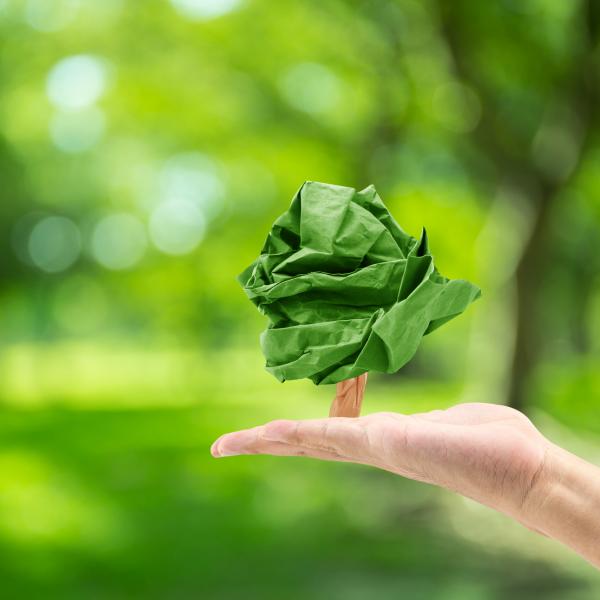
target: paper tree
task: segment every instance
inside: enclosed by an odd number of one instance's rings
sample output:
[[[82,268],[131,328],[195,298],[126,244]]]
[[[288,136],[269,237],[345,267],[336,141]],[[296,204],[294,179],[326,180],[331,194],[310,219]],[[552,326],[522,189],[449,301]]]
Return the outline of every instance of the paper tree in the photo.
[[[288,211],[276,220],[259,256],[238,278],[249,298],[271,322],[261,336],[261,346],[266,359],[266,369],[281,381],[308,378],[317,384],[337,384],[337,393],[330,412],[331,416],[359,416],[368,371],[396,372],[414,356],[422,337],[459,314],[481,294],[479,288],[464,280],[450,280],[437,273],[424,230],[419,241],[405,233],[395,221],[372,186],[360,191],[347,187],[308,181],[297,192]]]

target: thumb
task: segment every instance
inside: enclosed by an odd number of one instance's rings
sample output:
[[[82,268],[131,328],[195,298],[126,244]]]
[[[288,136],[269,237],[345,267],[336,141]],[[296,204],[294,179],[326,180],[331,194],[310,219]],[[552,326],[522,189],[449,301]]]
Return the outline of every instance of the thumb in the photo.
[[[338,460],[362,462],[371,462],[373,458],[369,434],[369,417],[353,418],[338,418],[293,421],[289,420],[277,420],[255,428],[230,433],[220,437],[212,446],[211,453],[216,457],[230,456],[244,454],[265,454],[287,456],[293,455],[306,456],[331,460]]]

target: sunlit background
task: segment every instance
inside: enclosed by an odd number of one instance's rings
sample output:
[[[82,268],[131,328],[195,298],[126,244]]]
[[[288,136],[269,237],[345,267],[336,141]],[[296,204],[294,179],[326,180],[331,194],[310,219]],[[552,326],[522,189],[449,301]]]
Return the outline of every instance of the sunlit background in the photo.
[[[600,6],[593,1],[295,0],[0,0],[0,186],[0,596],[10,598],[418,599],[595,598],[600,596],[600,577],[576,556],[495,513],[446,492],[362,467],[260,457],[214,461],[207,450],[219,433],[271,419],[326,416],[333,389],[303,381],[280,384],[263,370],[257,336],[266,323],[243,294],[234,277],[255,258],[272,223],[306,178],[362,188],[373,182],[400,224],[415,236],[426,225],[441,273],[477,282],[485,294],[467,313],[426,339],[414,361],[395,376],[371,377],[364,410],[423,411],[465,401],[503,402],[525,410],[551,439],[600,464],[600,46]]]

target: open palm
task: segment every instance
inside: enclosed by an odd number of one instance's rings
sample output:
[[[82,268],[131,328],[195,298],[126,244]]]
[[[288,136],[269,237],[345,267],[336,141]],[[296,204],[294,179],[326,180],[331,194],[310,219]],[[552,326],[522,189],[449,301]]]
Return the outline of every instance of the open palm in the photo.
[[[471,403],[457,405],[448,409],[408,415],[393,413],[378,413],[358,418],[335,418],[295,421],[279,420],[257,427],[224,435],[213,444],[212,453],[217,457],[245,454],[265,454],[285,456],[307,456],[321,459],[355,462],[375,466],[409,478],[445,487],[520,519],[524,516],[528,498],[543,470],[546,451],[550,444],[523,414],[508,407],[490,404]]]

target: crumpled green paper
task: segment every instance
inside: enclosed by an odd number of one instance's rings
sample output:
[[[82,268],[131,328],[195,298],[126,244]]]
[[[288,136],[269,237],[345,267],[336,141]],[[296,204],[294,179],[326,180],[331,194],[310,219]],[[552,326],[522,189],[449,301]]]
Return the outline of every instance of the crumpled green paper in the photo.
[[[259,256],[238,278],[249,298],[271,321],[261,336],[261,346],[266,359],[266,369],[279,380],[310,378],[315,384],[340,382],[368,371],[396,372],[414,356],[422,337],[459,314],[481,294],[479,288],[465,280],[450,280],[437,273],[424,230],[419,241],[405,233],[395,221],[371,185],[359,192],[352,188],[309,181],[302,185],[288,210],[276,220]]]

